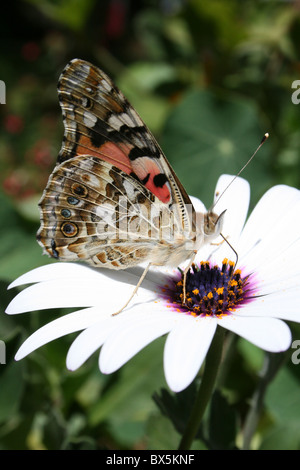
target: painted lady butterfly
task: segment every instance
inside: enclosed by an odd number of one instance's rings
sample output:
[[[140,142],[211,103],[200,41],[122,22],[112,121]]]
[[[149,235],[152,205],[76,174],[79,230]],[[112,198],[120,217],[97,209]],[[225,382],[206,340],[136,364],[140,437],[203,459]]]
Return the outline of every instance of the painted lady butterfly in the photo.
[[[56,167],[51,175],[39,205],[41,210],[41,226],[37,235],[38,242],[50,256],[63,261],[84,261],[94,266],[115,269],[123,269],[147,262],[147,267],[128,302],[120,311],[127,305],[137,290],[151,265],[177,266],[185,261],[191,260],[184,273],[189,269],[199,248],[219,235],[222,227],[223,217],[213,213],[197,214],[190,199],[153,136],[137,113],[107,75],[99,69],[86,61],[74,59],[65,68],[59,80],[58,92],[64,120],[65,132]]]

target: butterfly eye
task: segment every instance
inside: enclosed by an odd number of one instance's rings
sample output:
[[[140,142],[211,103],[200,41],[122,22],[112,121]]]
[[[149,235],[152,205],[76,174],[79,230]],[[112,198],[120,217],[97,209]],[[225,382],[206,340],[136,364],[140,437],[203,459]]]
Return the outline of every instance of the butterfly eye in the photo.
[[[208,212],[205,216],[204,229],[205,234],[209,236],[212,235],[216,236],[219,235],[222,229],[223,225],[225,211],[224,211],[219,215],[218,215],[212,212]]]
[[[204,221],[204,231],[206,235],[209,235],[213,233],[215,229],[216,216],[217,215],[211,212],[209,212],[205,214]]]

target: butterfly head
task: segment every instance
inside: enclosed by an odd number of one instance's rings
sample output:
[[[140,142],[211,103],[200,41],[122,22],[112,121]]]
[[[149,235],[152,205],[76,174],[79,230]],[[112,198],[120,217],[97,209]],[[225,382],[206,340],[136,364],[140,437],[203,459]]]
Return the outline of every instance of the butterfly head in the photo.
[[[223,227],[225,212],[227,211],[225,210],[219,215],[218,215],[211,211],[208,211],[204,216],[204,232],[205,242],[209,243],[220,235]]]

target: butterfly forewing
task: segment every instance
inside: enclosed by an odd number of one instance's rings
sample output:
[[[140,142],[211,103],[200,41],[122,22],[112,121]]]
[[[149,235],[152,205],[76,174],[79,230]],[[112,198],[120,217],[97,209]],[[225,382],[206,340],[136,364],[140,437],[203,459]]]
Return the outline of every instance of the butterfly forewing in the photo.
[[[115,269],[123,269],[146,261],[156,264],[178,264],[188,258],[194,250],[195,235],[202,237],[201,230],[196,231],[194,210],[190,200],[153,136],[137,113],[107,75],[99,69],[83,60],[75,59],[68,64],[60,78],[58,88],[65,129],[63,143],[56,168],[50,178],[40,203],[41,211],[41,225],[37,239],[49,255],[62,260],[83,260],[93,264]]]
[[[91,64],[84,61],[75,59],[65,69],[61,76],[58,87],[60,102],[64,118],[65,130],[64,142],[58,160],[60,162],[80,154],[87,154],[94,155],[109,162],[129,174],[133,174],[151,191],[163,202],[172,202],[173,190],[169,181],[170,173],[174,174],[155,139],[140,117],[120,91],[105,73]],[[190,200],[184,189],[180,186],[179,197],[187,204]],[[174,184],[178,183],[177,179],[173,176]]]

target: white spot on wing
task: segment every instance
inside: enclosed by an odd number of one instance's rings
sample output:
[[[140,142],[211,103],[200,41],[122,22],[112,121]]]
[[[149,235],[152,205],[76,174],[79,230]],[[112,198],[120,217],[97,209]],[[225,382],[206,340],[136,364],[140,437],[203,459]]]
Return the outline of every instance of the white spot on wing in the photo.
[[[128,126],[131,127],[135,127],[136,125],[131,118],[127,113],[123,113],[120,115],[120,119]]]
[[[101,85],[104,89],[110,93],[112,89],[112,86],[104,79],[101,80]]]
[[[90,72],[90,66],[83,62],[80,63],[81,70],[85,72],[86,74],[86,76],[88,76]]]
[[[85,111],[83,116],[83,120],[85,125],[90,128],[94,127],[97,121],[97,117],[93,114],[87,111]]]
[[[132,201],[135,198],[134,187],[131,182],[132,181],[128,181],[125,179],[124,178],[123,185],[126,192],[127,197]]]
[[[130,114],[124,113],[121,113],[117,114],[112,114],[109,118],[108,122],[110,126],[119,131],[120,129],[123,125],[127,125],[128,127],[132,128],[136,127],[136,121],[135,123],[129,115]]]

